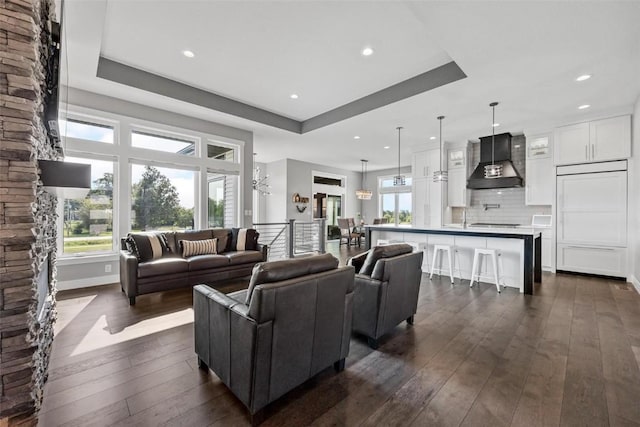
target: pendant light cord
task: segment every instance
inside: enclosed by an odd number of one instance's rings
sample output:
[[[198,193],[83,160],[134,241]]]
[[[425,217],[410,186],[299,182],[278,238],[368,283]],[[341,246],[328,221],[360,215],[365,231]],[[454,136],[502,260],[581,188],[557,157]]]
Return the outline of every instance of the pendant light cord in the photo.
[[[498,102],[493,102],[489,105],[492,107],[492,166],[495,165],[495,157],[494,153],[495,147],[495,108],[498,104]]]
[[[401,152],[400,145],[401,144],[400,139],[400,134],[402,127],[397,127],[398,133],[398,177],[402,176],[401,175],[400,168],[401,170],[401,163],[400,156]]]

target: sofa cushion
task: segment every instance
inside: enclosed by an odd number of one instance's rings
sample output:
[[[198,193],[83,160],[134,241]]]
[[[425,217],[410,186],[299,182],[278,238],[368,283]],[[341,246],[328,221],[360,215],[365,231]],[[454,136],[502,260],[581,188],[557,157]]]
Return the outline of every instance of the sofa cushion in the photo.
[[[142,262],[138,264],[138,273],[137,271],[138,278],[142,278],[186,272],[188,271],[188,263],[186,259],[175,257],[169,257],[146,262]]]
[[[186,258],[193,256],[199,255],[216,254],[218,253],[217,246],[218,240],[215,238],[211,239],[197,240],[180,240],[179,244],[181,251],[182,256]]]
[[[176,243],[179,249],[179,243],[177,243],[181,240],[191,240],[189,241],[210,239],[214,238],[213,234],[211,229],[207,229],[203,230],[197,230],[181,231],[175,232]]]
[[[135,255],[139,262],[145,262],[163,257],[166,254],[170,252],[166,238],[162,232],[143,232],[139,233],[129,233],[126,239],[127,249]]]
[[[189,268],[188,266],[189,271],[196,271],[203,270],[220,267],[228,266],[230,263],[228,256],[220,255],[208,254],[206,255],[199,255],[190,257],[187,259]]]
[[[382,258],[390,258],[407,253],[411,253],[413,249],[410,245],[403,243],[398,244],[394,244],[382,246],[377,246],[369,250],[368,254],[362,266],[359,271],[359,274],[370,276],[378,260]]]
[[[232,239],[231,244],[229,250],[232,251],[253,250],[257,250],[257,245],[259,234],[255,229],[239,228],[232,228]]]
[[[232,233],[230,229],[220,228],[218,229],[212,229],[212,233],[213,237],[218,239],[218,243],[217,247],[218,249],[218,253],[226,252],[230,250],[231,241],[231,237]]]
[[[248,263],[252,263],[259,262],[263,261],[262,252],[249,250],[244,251],[236,251],[228,252],[224,254],[229,260],[231,265],[236,265]]]
[[[326,254],[318,255],[302,258],[260,263],[254,266],[246,297],[245,303],[249,304],[254,289],[257,285],[281,281],[319,272],[331,270],[338,267],[339,260],[327,252]]]

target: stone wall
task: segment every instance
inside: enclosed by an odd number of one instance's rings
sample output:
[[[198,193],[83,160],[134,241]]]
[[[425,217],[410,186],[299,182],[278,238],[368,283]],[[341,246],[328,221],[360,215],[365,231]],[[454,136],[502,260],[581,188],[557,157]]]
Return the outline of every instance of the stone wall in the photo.
[[[53,17],[51,0],[0,0],[0,425],[36,425],[35,417],[41,403],[56,314],[55,308],[56,198],[42,190],[38,180],[37,159],[59,159],[61,151],[57,141],[48,140],[43,123],[43,107],[46,95],[44,83],[48,58],[49,22]],[[53,279],[50,283],[52,299],[39,322],[37,318],[37,277],[49,253],[52,257],[51,262]]]

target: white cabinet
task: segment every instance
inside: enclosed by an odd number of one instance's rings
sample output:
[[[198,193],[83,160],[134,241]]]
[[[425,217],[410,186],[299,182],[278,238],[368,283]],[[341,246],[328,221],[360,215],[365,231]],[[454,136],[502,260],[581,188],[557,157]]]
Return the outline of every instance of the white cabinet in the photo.
[[[630,157],[631,141],[631,119],[629,115],[616,117],[560,127],[555,130],[554,141],[554,159],[556,165],[562,165],[605,161],[622,159]]]
[[[589,130],[591,146],[591,157],[592,161],[601,161],[616,160],[630,157],[631,142],[631,123],[630,116],[621,116],[602,120],[594,121],[589,124]]]
[[[467,147],[448,150],[447,162],[448,166],[448,181],[447,185],[448,203],[448,207],[465,207],[470,205],[470,192],[466,188],[468,173],[468,157],[469,155]]]
[[[616,248],[594,247],[559,244],[558,245],[558,270],[561,270],[594,274],[617,277],[626,277],[626,252],[625,248]]]
[[[442,211],[443,203],[446,203],[446,183],[434,183],[432,176],[433,172],[440,169],[440,153],[439,149],[432,149],[413,153],[412,170],[413,179],[412,186],[412,225],[418,227],[440,226],[442,222]],[[445,192],[443,195],[443,188]]]
[[[540,135],[526,138],[526,153],[525,196],[525,205],[553,205],[553,191],[555,174],[553,162],[551,154],[551,135]]]
[[[548,271],[555,271],[555,253],[553,245],[553,233],[551,229],[546,229],[541,231],[541,266],[543,270]]]

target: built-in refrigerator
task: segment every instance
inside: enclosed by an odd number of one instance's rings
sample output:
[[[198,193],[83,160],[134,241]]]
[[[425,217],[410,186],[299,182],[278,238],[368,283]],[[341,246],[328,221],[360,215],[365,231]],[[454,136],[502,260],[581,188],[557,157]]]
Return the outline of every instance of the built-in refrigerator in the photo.
[[[627,242],[627,161],[619,161],[563,166],[557,168],[556,192],[557,202],[557,270],[626,278]]]

